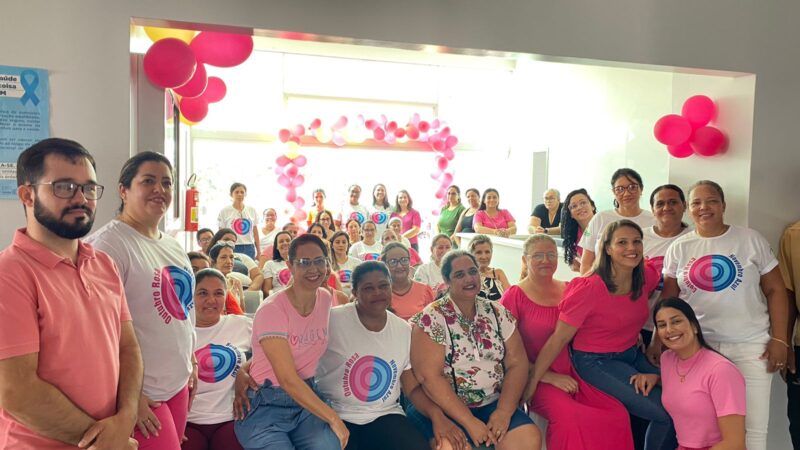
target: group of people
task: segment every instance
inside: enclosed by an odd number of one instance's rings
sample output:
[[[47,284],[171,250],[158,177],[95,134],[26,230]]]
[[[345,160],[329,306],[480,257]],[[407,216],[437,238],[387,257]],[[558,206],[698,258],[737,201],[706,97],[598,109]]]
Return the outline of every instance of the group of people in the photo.
[[[491,267],[492,239],[475,235],[465,250],[453,250],[458,233],[469,230],[504,237],[517,233],[514,218],[500,207],[496,190],[466,191],[469,207],[461,205],[459,188],[451,185],[442,214],[451,223],[432,239],[430,261],[420,261],[412,240],[419,231],[409,194],[402,190],[391,213],[382,184],[374,188],[374,201],[388,209],[381,215],[358,206],[360,186],[350,187],[351,210],[335,217],[324,209],[324,192],[315,192],[315,205],[304,233],[294,223],[277,230],[275,210],[266,210],[261,230],[253,209],[244,205],[247,189],[240,182],[231,186],[232,205],[220,213],[219,229],[197,232],[201,251],[186,253],[179,243],[157,229],[173,198],[173,167],[162,154],[139,152],[124,164],[118,181],[119,216],[89,235],[104,187],[98,184],[92,155],[75,142],[52,137],[23,151],[17,165],[18,195],[25,208],[26,225],[0,255],[0,285],[8,293],[0,309],[0,448],[177,449],[465,449],[484,444],[499,449],[578,449],[765,449],[772,373],[794,374],[794,352],[788,352],[797,308],[789,303],[799,264],[791,265],[792,240],[781,248],[781,269],[764,238],[754,230],[724,223],[724,190],[712,181],[698,181],[685,193],[676,185],[658,186],[650,196],[651,212],[638,207],[645,186],[636,171],[621,168],[610,179],[616,208],[598,213],[586,190],[570,191],[562,205],[557,191],[547,191],[522,251],[523,278],[514,286],[502,270]],[[563,259],[583,275],[567,282],[554,279],[560,252],[552,234],[562,234]],[[247,291],[267,296],[254,314],[244,315]],[[544,436],[525,409],[529,408],[549,422]],[[687,207],[694,228],[682,222]],[[646,430],[638,443],[637,429]]]

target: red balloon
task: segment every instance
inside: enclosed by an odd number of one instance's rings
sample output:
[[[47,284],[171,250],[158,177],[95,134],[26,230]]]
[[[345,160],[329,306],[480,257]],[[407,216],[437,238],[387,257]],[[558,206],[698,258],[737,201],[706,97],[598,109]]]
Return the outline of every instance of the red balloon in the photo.
[[[190,45],[196,56],[198,61],[214,66],[221,67],[233,67],[242,63],[248,59],[253,50],[253,40],[251,36],[236,34],[204,31],[194,37]]]
[[[212,76],[208,78],[208,82],[204,93],[203,94],[204,98],[210,103],[215,103],[221,101],[225,96],[227,92],[227,87],[224,81],[218,77]]]
[[[668,145],[677,145],[686,142],[692,134],[692,129],[691,125],[687,119],[681,116],[673,114],[669,114],[664,116],[657,121],[654,127],[654,135],[657,140],[663,144]]]
[[[378,125],[377,121],[376,121],[372,119],[369,119],[365,121],[365,127],[370,130],[374,130]]]
[[[208,103],[201,97],[196,97],[194,98],[182,98],[179,104],[179,107],[182,114],[186,119],[192,122],[200,122],[208,115]]]
[[[387,132],[394,132],[397,128],[398,130],[398,126],[396,121],[392,121],[387,124],[386,129]]]
[[[386,135],[385,131],[381,128],[375,128],[373,131],[373,135],[375,140],[380,141],[384,140],[386,136]]]
[[[302,155],[300,155],[292,159],[292,163],[296,166],[298,167],[302,167],[306,165],[307,161],[306,157]]]
[[[438,199],[442,199],[444,196],[444,192],[442,190],[438,190],[435,194],[435,197]]]
[[[297,199],[297,195],[295,189],[293,188],[289,188],[285,197],[288,202],[292,203]]]
[[[403,128],[398,128],[394,130],[394,133],[395,137],[400,138],[404,137],[406,134],[406,130]]]
[[[143,68],[146,75],[152,84],[162,88],[177,88],[189,82],[196,70],[198,62],[190,47],[184,42],[175,38],[164,38],[152,44],[145,55],[143,61]]]
[[[450,173],[445,173],[443,178],[442,181],[442,185],[445,186],[450,186],[453,180],[453,175]]]
[[[454,136],[450,135],[446,138],[445,142],[447,147],[451,148],[458,144],[458,138]]]
[[[430,125],[428,122],[424,121],[420,121],[417,128],[422,133],[427,133],[430,129]]]
[[[439,157],[438,159],[437,157],[437,165],[439,169],[443,171],[444,170],[446,169],[449,163],[447,159],[443,157]]]
[[[719,129],[709,126],[705,126],[695,130],[691,140],[691,145],[695,153],[704,156],[712,156],[721,153],[726,139],[724,134]]]
[[[317,118],[313,120],[309,126],[310,131],[311,130],[315,130],[318,129],[321,125],[321,120]]]
[[[281,129],[278,134],[279,140],[283,143],[284,143],[288,142],[291,137],[291,132],[287,129]]]
[[[685,158],[690,156],[694,154],[694,150],[688,141],[684,143],[673,146],[667,146],[667,150],[669,154],[676,158]]]
[[[281,174],[278,178],[278,184],[281,186],[286,187],[290,187],[291,183],[291,180],[285,175]]]
[[[445,158],[449,161],[453,160],[455,155],[453,149],[448,147],[449,148],[445,148],[443,154]]]
[[[279,167],[283,167],[287,165],[291,160],[287,157],[285,155],[281,155],[276,159],[276,163]]]
[[[439,133],[442,138],[444,138],[450,135],[450,128],[448,127],[444,127]]]
[[[296,166],[292,165],[290,165],[286,170],[286,175],[291,178],[292,178],[298,175],[298,169]]]
[[[420,135],[419,131],[415,126],[411,125],[406,128],[406,135],[409,139],[414,140],[418,139]]]
[[[431,145],[434,150],[437,151],[443,151],[445,147],[444,141],[442,140],[438,140],[438,139],[433,141]]]
[[[186,84],[174,89],[175,93],[183,97],[196,97],[202,95],[206,89],[208,82],[207,73],[204,64],[197,64],[195,72],[191,79]]]
[[[294,133],[295,136],[301,136],[305,135],[305,128],[303,127],[304,126],[299,124],[295,126]]]
[[[303,175],[297,175],[292,181],[291,185],[293,186],[291,187],[299,187],[303,185],[305,180]]]
[[[686,118],[695,128],[707,125],[713,118],[716,112],[716,105],[709,97],[702,95],[697,95],[691,97],[684,102],[682,109],[682,116]]]

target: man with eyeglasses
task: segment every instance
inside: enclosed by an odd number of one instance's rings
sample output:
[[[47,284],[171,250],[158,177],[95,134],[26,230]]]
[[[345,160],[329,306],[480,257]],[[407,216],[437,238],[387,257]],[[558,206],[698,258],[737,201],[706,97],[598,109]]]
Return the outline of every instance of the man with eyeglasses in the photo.
[[[130,437],[134,426],[143,374],[143,365],[119,275],[111,258],[79,240],[92,229],[97,201],[103,194],[103,186],[97,183],[93,158],[79,143],[63,139],[53,138],[41,141],[22,152],[17,161],[17,194],[25,209],[26,227],[18,230],[11,245],[0,253],[0,347],[0,448],[31,449],[90,448],[95,449],[134,449],[139,445]]]

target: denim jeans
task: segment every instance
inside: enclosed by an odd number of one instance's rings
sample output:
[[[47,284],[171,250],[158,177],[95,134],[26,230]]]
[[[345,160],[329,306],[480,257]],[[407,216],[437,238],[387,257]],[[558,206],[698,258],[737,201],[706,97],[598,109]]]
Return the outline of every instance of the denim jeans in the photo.
[[[312,414],[294,401],[281,387],[273,386],[268,379],[256,392],[248,388],[248,397],[250,401],[250,409],[244,419],[235,421],[234,427],[237,438],[244,449],[249,450],[263,449],[274,450],[341,450],[340,442],[327,423]],[[312,378],[304,381],[314,390],[315,384]]]
[[[244,254],[248,256],[252,259],[256,260],[256,249],[254,244],[236,244],[234,250],[235,253],[240,253]]]
[[[610,353],[591,353],[572,350],[572,358],[574,366],[581,378],[595,387],[619,400],[626,408],[630,414],[650,421],[645,438],[645,450],[674,450],[677,446],[677,442],[674,427],[671,419],[661,403],[661,387],[656,385],[647,397],[636,392],[630,381],[632,375],[639,373],[659,374],[659,370],[650,364],[642,352],[635,346],[622,352]]]

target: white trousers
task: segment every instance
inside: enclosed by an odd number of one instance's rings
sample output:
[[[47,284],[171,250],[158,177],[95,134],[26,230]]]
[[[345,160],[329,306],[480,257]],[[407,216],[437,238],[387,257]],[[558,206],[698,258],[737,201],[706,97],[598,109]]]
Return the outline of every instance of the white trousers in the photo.
[[[731,360],[741,372],[746,382],[746,449],[751,450],[767,450],[767,438],[771,389],[774,374],[767,372],[767,359],[760,359],[766,348],[766,344],[754,343],[729,343],[709,342],[709,345]]]

